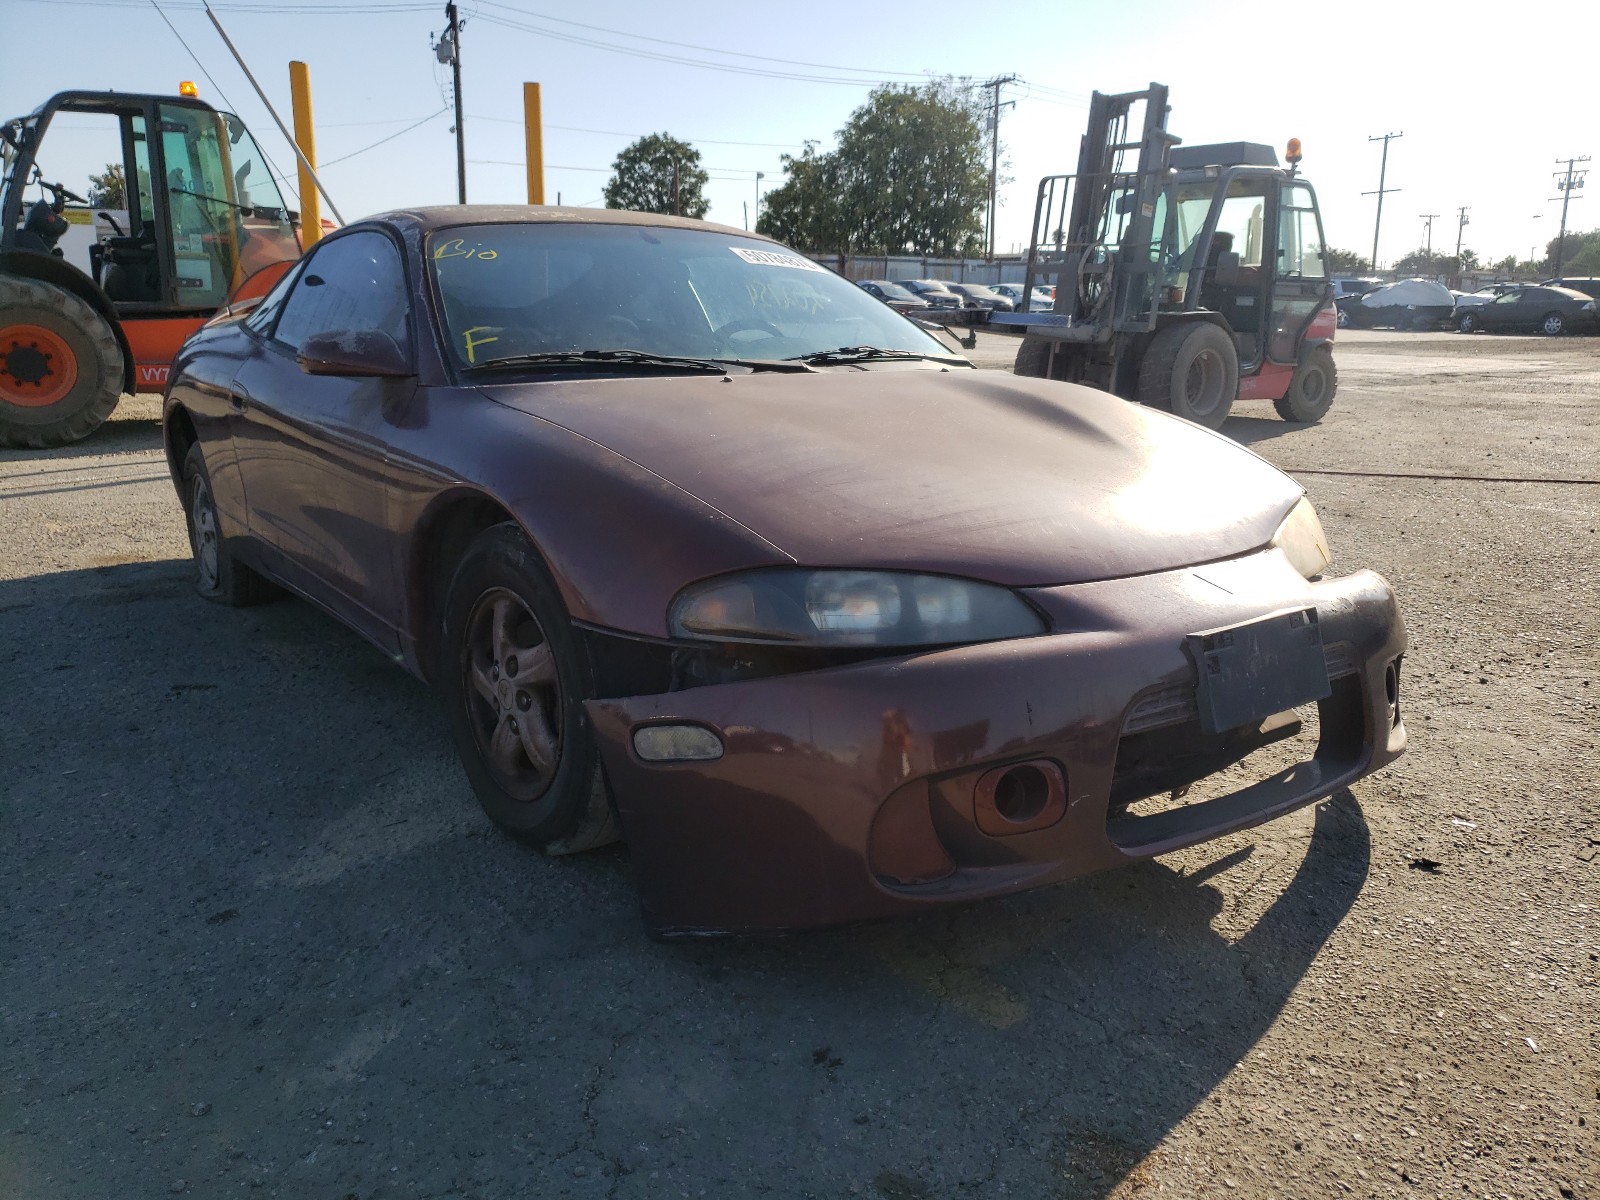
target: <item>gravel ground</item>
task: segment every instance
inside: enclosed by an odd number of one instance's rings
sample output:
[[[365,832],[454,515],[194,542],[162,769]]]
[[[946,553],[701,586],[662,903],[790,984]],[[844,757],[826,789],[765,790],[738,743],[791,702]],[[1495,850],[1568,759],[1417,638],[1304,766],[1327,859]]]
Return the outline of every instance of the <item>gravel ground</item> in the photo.
[[[1594,479],[1600,458],[1600,341],[1358,333],[1339,340],[1340,398],[1322,426],[1296,427],[1247,402],[1225,431],[1301,477],[1319,507],[1340,568],[1376,567],[1396,584],[1412,634],[1402,696],[1412,749],[1396,766],[1311,811],[1134,869],[935,917],[780,940],[661,945],[642,935],[624,848],[561,861],[526,854],[490,830],[467,789],[431,694],[343,629],[298,601],[227,612],[192,597],[180,516],[160,457],[155,398],[134,399],[88,444],[50,453],[0,453],[1,900],[10,944],[0,964],[0,1194],[22,1198],[193,1196],[359,1197],[1119,1197],[1600,1197],[1600,992],[1596,545],[1600,487],[1492,479]],[[1013,343],[985,335],[978,361],[1003,368]]]

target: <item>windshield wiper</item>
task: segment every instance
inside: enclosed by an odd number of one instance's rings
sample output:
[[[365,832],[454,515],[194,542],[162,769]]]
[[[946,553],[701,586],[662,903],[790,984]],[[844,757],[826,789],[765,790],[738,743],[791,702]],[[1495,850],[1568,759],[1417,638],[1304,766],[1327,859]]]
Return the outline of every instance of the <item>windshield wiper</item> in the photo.
[[[472,370],[546,366],[588,366],[612,368],[617,367],[647,371],[666,369],[727,374],[729,366],[743,366],[753,371],[766,370],[790,372],[802,372],[810,369],[803,363],[784,361],[704,358],[656,354],[632,349],[610,349],[533,353],[499,357],[472,364],[468,369]]]
[[[786,361],[817,365],[892,360],[920,360],[965,366],[970,365],[966,359],[953,356],[945,356],[862,345],[842,347],[810,353]]]
[[[574,366],[635,367],[647,370],[655,370],[664,368],[725,374],[727,368],[714,360],[653,354],[629,349],[596,350],[532,353],[498,357],[471,364],[470,369],[476,370],[533,366]]]

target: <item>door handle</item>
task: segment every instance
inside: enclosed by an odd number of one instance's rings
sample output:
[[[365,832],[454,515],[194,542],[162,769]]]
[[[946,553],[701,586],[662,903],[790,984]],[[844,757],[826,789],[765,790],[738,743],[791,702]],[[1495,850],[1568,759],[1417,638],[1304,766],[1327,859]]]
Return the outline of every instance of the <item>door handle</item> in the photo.
[[[252,400],[249,394],[239,383],[234,383],[229,389],[229,406],[235,413],[243,413]]]

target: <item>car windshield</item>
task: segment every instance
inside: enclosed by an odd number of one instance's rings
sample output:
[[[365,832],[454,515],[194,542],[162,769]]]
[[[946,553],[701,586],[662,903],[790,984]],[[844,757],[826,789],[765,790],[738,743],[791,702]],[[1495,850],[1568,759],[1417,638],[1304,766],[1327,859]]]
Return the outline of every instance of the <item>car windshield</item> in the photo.
[[[774,243],[718,231],[645,225],[529,222],[459,226],[433,232],[426,253],[437,293],[443,337],[458,366],[469,367],[518,356],[627,350],[655,355],[756,361],[795,358],[845,347],[867,347],[948,357],[945,346],[845,279]]]
[[[885,281],[874,284],[881,291],[885,299],[908,301],[914,301],[919,299],[914,293],[895,283]]]

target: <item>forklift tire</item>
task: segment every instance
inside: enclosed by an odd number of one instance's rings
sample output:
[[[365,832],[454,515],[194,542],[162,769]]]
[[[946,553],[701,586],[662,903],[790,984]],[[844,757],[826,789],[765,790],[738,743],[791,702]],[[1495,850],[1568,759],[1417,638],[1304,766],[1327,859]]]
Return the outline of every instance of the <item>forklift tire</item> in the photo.
[[[1337,372],[1331,351],[1327,346],[1317,346],[1307,355],[1295,372],[1286,395],[1273,403],[1280,417],[1288,422],[1315,423],[1325,415],[1331,406],[1337,386]]]
[[[15,276],[0,277],[0,446],[40,448],[75,443],[92,432],[106,420],[120,398],[124,372],[123,355],[111,325],[82,299],[52,284]]]
[[[1213,430],[1221,428],[1239,391],[1238,350],[1228,332],[1208,321],[1190,321],[1167,326],[1151,341],[1141,362],[1138,383],[1138,399],[1143,405],[1160,408]]]
[[[1038,378],[1046,378],[1050,365],[1051,339],[1033,336],[1025,336],[1017,353],[1013,369],[1014,375]]]

